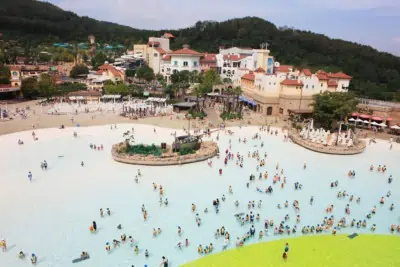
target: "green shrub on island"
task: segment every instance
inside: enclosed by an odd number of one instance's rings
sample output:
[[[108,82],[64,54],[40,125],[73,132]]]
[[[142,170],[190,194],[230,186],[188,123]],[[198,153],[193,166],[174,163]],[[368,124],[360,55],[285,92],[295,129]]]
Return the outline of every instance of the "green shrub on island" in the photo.
[[[202,119],[207,116],[207,115],[208,114],[203,111],[192,110],[187,114],[189,114],[193,117],[191,118],[197,118],[197,117],[201,119]]]
[[[135,154],[144,155],[148,155],[161,156],[162,152],[162,150],[160,146],[157,146],[153,144],[151,145],[137,144],[139,145],[132,145],[126,148],[126,153],[131,155]]]
[[[224,121],[227,120],[243,119],[242,114],[238,112],[231,112],[229,113],[225,111],[223,112],[222,112],[220,116]]]
[[[179,150],[179,154],[181,155],[185,155],[192,154],[196,152],[197,151],[191,148],[182,148]]]

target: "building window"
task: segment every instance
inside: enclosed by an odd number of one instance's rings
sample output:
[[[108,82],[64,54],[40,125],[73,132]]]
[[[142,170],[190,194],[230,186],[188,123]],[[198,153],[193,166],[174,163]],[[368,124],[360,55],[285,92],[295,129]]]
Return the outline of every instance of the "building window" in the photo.
[[[226,70],[224,68],[223,73],[224,74],[226,74]]]
[[[164,69],[161,69],[161,72],[164,72]]]
[[[235,70],[232,70],[232,74],[235,74]]]
[[[156,53],[155,52],[153,56],[156,57],[159,55]]]
[[[314,85],[312,85],[312,89],[314,89]]]
[[[321,87],[323,87],[323,83],[321,83]]]
[[[186,61],[184,61],[183,64],[184,67],[187,67],[188,66],[188,62]]]
[[[308,89],[308,85],[306,85],[307,90]]]
[[[170,68],[167,68],[168,73],[170,70]]]
[[[13,74],[13,76],[17,76],[19,74],[15,71],[11,74]]]
[[[197,62],[195,60],[193,63],[194,68],[195,67],[197,67]]]

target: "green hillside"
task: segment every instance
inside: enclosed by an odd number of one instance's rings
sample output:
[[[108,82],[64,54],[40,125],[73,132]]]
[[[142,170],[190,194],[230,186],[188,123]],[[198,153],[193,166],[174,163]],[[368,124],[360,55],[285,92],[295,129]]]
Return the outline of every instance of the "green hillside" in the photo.
[[[172,49],[178,48],[185,44],[189,44],[192,48],[200,51],[217,52],[220,45],[258,48],[262,42],[268,42],[273,55],[282,64],[291,64],[297,67],[307,67],[313,70],[322,69],[329,71],[341,70],[353,76],[351,89],[360,95],[379,99],[400,101],[400,58],[388,53],[380,52],[371,47],[337,39],[331,39],[323,35],[310,32],[278,27],[271,23],[262,19],[254,17],[247,17],[220,22],[206,21],[196,23],[193,27],[176,30],[168,30],[177,37],[171,44]],[[65,11],[51,4],[30,0],[2,0],[0,7],[0,30],[3,34],[3,39],[16,40],[20,46],[36,46],[42,44],[50,45],[54,42],[64,42],[77,43],[86,41],[89,34],[95,34],[97,42],[108,43],[118,43],[128,46],[136,42],[145,42],[149,36],[159,36],[166,30],[154,31],[142,30],[107,22],[99,21],[86,17],[80,17],[71,12]]]

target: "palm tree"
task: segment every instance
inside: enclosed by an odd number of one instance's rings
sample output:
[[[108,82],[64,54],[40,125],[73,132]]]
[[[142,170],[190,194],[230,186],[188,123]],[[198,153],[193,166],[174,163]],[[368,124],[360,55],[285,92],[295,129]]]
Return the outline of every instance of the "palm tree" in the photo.
[[[240,112],[241,114],[241,109],[242,105],[239,104],[239,97],[242,93],[243,91],[241,87],[239,86],[236,87],[232,89],[233,93],[236,97],[236,108],[235,106],[236,112]]]

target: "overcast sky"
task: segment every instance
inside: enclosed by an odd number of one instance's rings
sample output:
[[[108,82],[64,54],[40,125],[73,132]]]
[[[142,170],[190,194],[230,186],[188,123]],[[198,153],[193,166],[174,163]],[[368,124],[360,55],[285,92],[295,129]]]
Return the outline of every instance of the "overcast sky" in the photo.
[[[343,39],[373,46],[379,50],[393,53],[400,56],[400,0],[268,0],[140,0],[46,0],[66,10],[70,10],[80,15],[85,15],[100,20],[108,21],[131,26],[135,28],[150,29],[181,28],[194,25],[197,20],[213,20],[222,21],[227,19],[248,16],[257,16],[270,21],[278,26],[286,25],[294,28],[326,34],[330,37]]]

